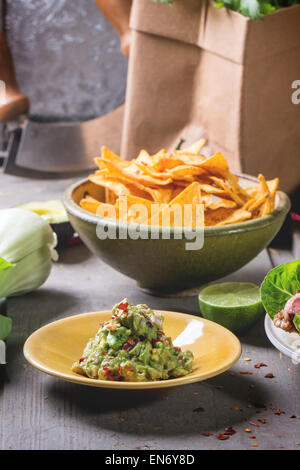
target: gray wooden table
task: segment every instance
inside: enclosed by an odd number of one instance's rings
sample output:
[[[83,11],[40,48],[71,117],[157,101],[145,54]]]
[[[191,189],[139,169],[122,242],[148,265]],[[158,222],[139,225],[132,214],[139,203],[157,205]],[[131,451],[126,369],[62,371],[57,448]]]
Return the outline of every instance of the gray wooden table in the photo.
[[[152,297],[141,291],[132,280],[116,272],[96,258],[83,245],[65,249],[60,254],[60,261],[54,266],[50,277],[43,287],[34,293],[9,300],[7,314],[13,318],[13,332],[8,341],[7,364],[1,373],[0,390],[0,449],[172,449],[300,449],[300,411],[299,396],[300,366],[294,365],[289,358],[282,356],[269,342],[265,334],[262,321],[246,335],[242,337],[243,351],[241,359],[231,370],[204,382],[153,393],[135,392],[114,392],[68,383],[41,373],[26,363],[22,351],[25,340],[36,329],[54,320],[77,313],[107,309],[127,295],[133,303],[147,303],[154,308],[199,314],[196,297],[176,298],[164,298]],[[59,198],[63,190],[72,180],[51,181],[23,179],[0,174],[0,209],[31,200]],[[234,280],[260,282],[272,265],[293,259],[290,251],[263,251],[251,264],[227,278]],[[216,437],[231,425],[237,432],[227,440],[221,441]],[[269,366],[257,370],[253,365],[262,361]],[[264,378],[269,371],[275,375],[273,379]],[[250,371],[253,375],[242,375],[239,371]],[[285,414],[275,415],[277,409],[283,410]],[[263,424],[258,419],[265,419],[267,423]],[[251,433],[245,432],[246,427],[251,429]],[[289,418],[294,413],[296,418]]]

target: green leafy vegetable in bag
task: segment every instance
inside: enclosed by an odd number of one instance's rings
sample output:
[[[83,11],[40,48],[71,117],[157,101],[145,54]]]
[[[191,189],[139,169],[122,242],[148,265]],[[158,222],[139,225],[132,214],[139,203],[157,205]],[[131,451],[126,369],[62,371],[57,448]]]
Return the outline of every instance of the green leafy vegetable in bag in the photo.
[[[243,15],[252,19],[261,19],[265,15],[282,8],[298,4],[300,3],[300,0],[237,0],[213,0],[215,8],[220,8],[224,7],[228,9],[236,11]],[[172,6],[173,0],[153,0],[156,4],[159,1],[162,3],[167,3]]]

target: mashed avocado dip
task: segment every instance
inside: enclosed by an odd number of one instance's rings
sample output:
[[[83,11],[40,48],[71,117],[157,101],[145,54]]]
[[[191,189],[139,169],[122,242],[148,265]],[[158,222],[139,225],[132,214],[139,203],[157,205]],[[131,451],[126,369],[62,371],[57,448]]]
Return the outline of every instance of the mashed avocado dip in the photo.
[[[163,316],[153,311],[146,305],[133,305],[129,303],[128,299],[124,299],[112,309],[112,319],[102,324],[95,337],[90,340],[84,350],[83,355],[71,368],[75,372],[96,379],[115,381],[152,381],[182,376],[191,372],[193,363],[193,354],[190,350],[183,351],[179,348],[173,346],[171,338],[167,337],[162,330]]]

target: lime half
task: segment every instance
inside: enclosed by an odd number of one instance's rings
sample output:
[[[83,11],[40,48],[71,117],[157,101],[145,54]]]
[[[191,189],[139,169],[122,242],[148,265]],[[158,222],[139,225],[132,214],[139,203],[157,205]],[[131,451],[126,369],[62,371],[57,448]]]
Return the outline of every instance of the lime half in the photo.
[[[199,294],[199,303],[201,312],[203,317],[218,323],[236,333],[242,333],[250,328],[260,319],[264,312],[264,308],[260,298],[260,289],[257,285],[250,283],[229,282],[210,285],[202,289]]]

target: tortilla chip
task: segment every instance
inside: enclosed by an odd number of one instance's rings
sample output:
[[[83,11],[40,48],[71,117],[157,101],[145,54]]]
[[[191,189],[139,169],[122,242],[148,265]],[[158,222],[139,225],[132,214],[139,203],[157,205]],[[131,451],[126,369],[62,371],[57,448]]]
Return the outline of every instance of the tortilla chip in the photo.
[[[211,157],[205,160],[201,163],[201,167],[211,174],[214,175],[220,176],[226,178],[227,174],[229,171],[228,165],[226,160],[223,154],[219,152],[217,153]]]
[[[221,226],[231,224],[237,223],[243,221],[250,219],[252,215],[251,212],[245,211],[246,210],[240,208],[235,210],[229,215],[224,219],[216,224],[217,226]]]
[[[271,196],[270,208],[270,212],[273,212],[275,207],[275,203],[276,193],[279,183],[279,179],[277,178],[274,179],[266,182]]]
[[[117,200],[116,205],[118,212],[119,219],[125,221],[139,223],[146,223],[150,217],[152,204],[151,201],[141,198],[129,195],[130,196],[122,196]]]
[[[113,176],[125,178],[129,180],[129,182],[136,181],[145,185],[152,186],[156,187],[157,186],[170,184],[173,180],[170,178],[163,180],[164,179],[155,178],[145,174],[132,162],[131,165],[124,167],[115,164],[107,160],[103,159],[102,160],[103,163]]]
[[[206,143],[206,139],[204,138],[202,138],[187,147],[181,151],[180,149],[178,152],[194,154],[196,155],[201,153],[200,152],[205,145]]]
[[[239,195],[228,186],[223,179],[217,177],[211,176],[211,179],[226,193],[229,198],[235,201],[237,205],[242,206],[244,202]]]
[[[154,201],[158,203],[168,203],[182,190],[181,186],[179,189],[178,187],[173,185],[169,185],[168,187],[165,187],[151,190],[151,194],[153,198]]]
[[[236,202],[231,200],[225,199],[221,199],[218,201],[212,201],[212,202],[207,204],[207,207],[212,210],[216,210],[220,208],[224,208],[231,209],[238,207],[237,206]],[[203,197],[202,198],[203,200]]]
[[[202,207],[200,186],[198,182],[194,182],[182,191],[165,207],[160,211],[158,224],[160,225],[181,226],[184,222],[186,226],[190,226],[194,227],[197,222],[197,211],[194,210],[190,212],[190,210],[184,206],[189,205],[195,209],[197,205]],[[153,223],[153,216],[150,221],[150,223]]]
[[[168,171],[168,175],[172,177],[173,180],[185,180],[193,182],[195,180],[195,176],[199,176],[205,174],[206,172],[202,169],[198,167],[189,165],[181,165],[169,170]]]
[[[90,181],[109,190],[117,196],[125,195],[129,195],[130,191],[128,187],[124,184],[116,180],[108,178],[98,175],[90,175],[89,178]]]
[[[101,149],[101,158],[97,157],[95,160],[95,162],[100,169],[101,164],[101,160],[104,159],[108,160],[114,163],[125,167],[129,165],[131,163],[130,162],[123,160],[117,155],[105,146],[102,146]]]
[[[259,183],[247,188],[242,187],[237,176],[230,172],[227,161],[223,154],[219,152],[207,158],[200,154],[202,147],[206,144],[205,139],[200,139],[192,145],[182,150],[174,150],[171,155],[162,149],[152,156],[145,150],[141,150],[136,159],[129,161],[124,161],[104,145],[101,149],[101,156],[95,159],[99,169],[88,178],[92,183],[105,188],[105,203],[98,201],[88,196],[81,199],[80,206],[95,213],[110,213],[112,206],[116,212],[114,216],[139,223],[164,224],[165,215],[169,216],[169,225],[177,227],[180,218],[176,218],[175,212],[178,207],[181,214],[181,224],[186,222],[186,213],[183,209],[192,207],[193,211],[188,215],[191,226],[196,226],[200,221],[198,208],[205,209],[205,222],[206,226],[219,225],[225,225],[264,216],[273,211],[278,183],[278,178],[268,181],[262,175],[258,175]]]
[[[278,178],[274,178],[274,179],[267,181],[267,185],[270,193],[272,197],[275,197],[276,191],[278,187],[279,183],[279,179]]]
[[[101,202],[98,201],[90,196],[87,196],[80,201],[80,205],[82,208],[99,216],[111,218],[115,219],[118,217],[116,208],[114,205]]]

